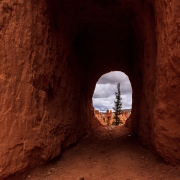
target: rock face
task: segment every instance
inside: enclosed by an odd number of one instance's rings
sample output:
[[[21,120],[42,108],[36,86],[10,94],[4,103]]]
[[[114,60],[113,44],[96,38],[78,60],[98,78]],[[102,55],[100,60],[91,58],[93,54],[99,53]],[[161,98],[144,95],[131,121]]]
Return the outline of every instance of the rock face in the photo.
[[[104,113],[99,112],[99,110],[94,110],[94,114],[97,119],[101,124],[106,125],[112,125],[114,121],[114,115],[112,111],[113,110],[108,110]],[[131,112],[126,111],[122,111],[122,113],[118,116],[124,125],[127,119],[128,117],[129,119],[130,113]]]
[[[92,96],[96,83],[100,76],[107,72],[117,70],[125,72],[131,81],[133,92],[133,100],[131,117],[133,130],[139,137],[142,143],[152,149],[167,161],[173,163],[178,163],[180,159],[180,112],[180,38],[179,34],[180,22],[180,0],[169,1],[163,0],[98,0],[76,1],[56,0],[52,1],[46,0],[33,1],[17,0],[13,1],[7,0],[0,0],[0,107],[0,179],[4,178],[34,166],[44,163],[60,154],[62,149],[73,143],[90,129],[93,115],[92,106]]]

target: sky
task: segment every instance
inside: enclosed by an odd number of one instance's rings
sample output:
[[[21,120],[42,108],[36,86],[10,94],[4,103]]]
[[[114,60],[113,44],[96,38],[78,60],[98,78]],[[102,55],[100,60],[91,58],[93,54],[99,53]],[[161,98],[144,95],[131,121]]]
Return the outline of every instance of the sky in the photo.
[[[117,84],[120,83],[121,96],[122,100],[122,109],[131,109],[132,105],[132,90],[130,82],[128,77],[125,73],[118,71],[112,71],[112,72],[102,75],[96,84],[92,100],[93,100],[93,104],[94,108],[102,112],[112,109],[112,107],[114,107],[115,96],[115,92],[117,92]]]

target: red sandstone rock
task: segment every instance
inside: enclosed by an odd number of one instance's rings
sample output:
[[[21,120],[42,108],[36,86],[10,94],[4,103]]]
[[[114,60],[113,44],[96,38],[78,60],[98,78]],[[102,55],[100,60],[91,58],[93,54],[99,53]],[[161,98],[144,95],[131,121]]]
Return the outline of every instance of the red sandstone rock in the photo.
[[[132,125],[131,118],[130,116],[129,119],[128,117],[125,123],[125,127],[129,127],[127,128],[132,129]]]
[[[180,91],[180,53],[179,49],[180,39],[179,33],[180,15],[180,1],[150,0],[115,0],[111,1],[103,0],[96,1],[92,0],[83,1],[63,0],[48,1],[44,0],[35,1],[16,0],[18,1],[0,0],[0,129],[0,178],[2,179],[16,173],[43,163],[55,157],[61,153],[61,149],[73,143],[90,129],[92,117],[92,96],[96,82],[101,75],[110,71],[117,70],[123,71],[128,75],[132,85],[133,93],[133,99],[131,119],[133,131],[137,134],[144,145],[154,149],[157,154],[161,156],[167,161],[173,163],[178,163],[180,159],[179,142],[180,133],[179,129],[180,119],[179,107]]]
[[[114,114],[113,114],[112,110],[107,110],[106,113],[101,113],[97,110],[94,110],[94,114],[97,119],[101,124],[106,125],[112,125],[114,121]],[[119,116],[119,117],[123,124],[124,124],[127,119],[130,115],[131,114],[126,111],[122,111],[122,112]]]

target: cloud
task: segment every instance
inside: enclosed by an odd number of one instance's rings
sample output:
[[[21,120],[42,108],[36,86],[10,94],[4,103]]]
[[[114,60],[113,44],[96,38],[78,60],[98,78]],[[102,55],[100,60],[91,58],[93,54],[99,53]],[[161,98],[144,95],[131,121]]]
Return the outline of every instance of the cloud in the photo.
[[[106,83],[112,84],[116,84],[120,82],[121,80],[121,83],[126,82],[127,78],[128,78],[126,74],[118,71],[112,71],[112,72],[105,74],[102,76],[100,78],[97,83],[98,84],[108,84]]]
[[[130,82],[128,76],[121,72],[115,71],[106,74],[102,76],[101,77],[98,81],[96,85],[96,86],[93,97],[93,105],[95,109],[99,109],[101,111],[105,111],[108,109],[112,109],[112,108],[114,105],[115,96],[115,92],[117,92],[117,84],[120,83],[120,87],[122,100],[123,103],[122,108],[125,109],[131,109],[132,99],[132,90]]]
[[[96,88],[94,92],[93,98],[107,98],[111,96],[113,91],[114,93],[116,90],[116,85],[106,84],[98,84],[97,83]]]

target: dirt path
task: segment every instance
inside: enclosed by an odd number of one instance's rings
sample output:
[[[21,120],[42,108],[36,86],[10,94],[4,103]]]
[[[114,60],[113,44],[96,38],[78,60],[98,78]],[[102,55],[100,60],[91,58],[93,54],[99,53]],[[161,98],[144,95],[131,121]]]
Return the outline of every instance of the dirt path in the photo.
[[[85,137],[79,141],[79,143],[65,151],[59,159],[44,166],[36,169],[31,173],[27,179],[38,180],[104,180],[170,180],[180,180],[180,169],[164,163],[158,159],[149,151],[141,146],[136,138],[130,134],[129,130],[126,127],[122,126],[121,127],[115,128],[110,127],[106,128],[102,128],[98,130],[92,135],[88,137]]]

